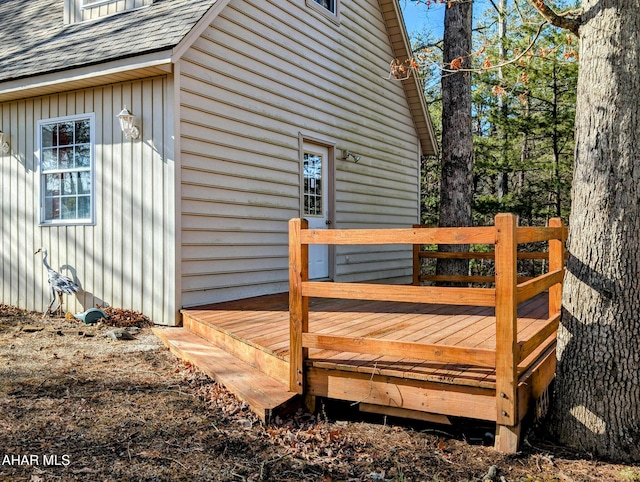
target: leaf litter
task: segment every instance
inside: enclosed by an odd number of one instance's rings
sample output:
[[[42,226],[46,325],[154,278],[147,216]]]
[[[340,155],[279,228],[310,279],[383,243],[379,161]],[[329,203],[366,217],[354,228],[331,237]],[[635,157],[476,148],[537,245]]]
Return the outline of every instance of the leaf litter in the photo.
[[[151,322],[140,313],[110,308],[109,319],[88,326],[75,319],[49,318],[6,305],[0,307],[0,481],[261,481],[519,481],[523,482],[640,480],[640,467],[604,463],[560,447],[531,431],[520,454],[504,456],[482,442],[484,428],[462,423],[458,427],[448,428],[360,414],[347,404],[321,402],[318,415],[302,411],[276,418],[273,424],[266,426],[249,410],[248,406],[190,364],[178,361],[150,331]],[[103,335],[115,327],[130,330],[136,334],[129,340],[108,338]]]

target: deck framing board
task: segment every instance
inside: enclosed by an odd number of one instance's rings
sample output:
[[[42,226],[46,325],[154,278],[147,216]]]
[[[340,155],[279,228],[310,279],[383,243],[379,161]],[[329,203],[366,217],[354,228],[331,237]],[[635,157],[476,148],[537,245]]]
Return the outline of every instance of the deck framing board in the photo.
[[[356,403],[366,403],[445,415],[495,421],[496,409],[495,391],[490,389],[444,385],[427,381],[401,379],[377,374],[371,375],[363,373],[307,367],[308,389],[311,395],[350,401]]]

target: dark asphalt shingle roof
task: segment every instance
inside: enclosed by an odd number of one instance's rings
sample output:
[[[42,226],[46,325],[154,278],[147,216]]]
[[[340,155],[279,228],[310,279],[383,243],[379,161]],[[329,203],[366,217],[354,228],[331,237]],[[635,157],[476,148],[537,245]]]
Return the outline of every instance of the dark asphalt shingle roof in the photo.
[[[150,6],[90,21],[65,25],[63,15],[64,0],[0,0],[0,82],[69,69],[174,48],[218,0],[157,0]]]

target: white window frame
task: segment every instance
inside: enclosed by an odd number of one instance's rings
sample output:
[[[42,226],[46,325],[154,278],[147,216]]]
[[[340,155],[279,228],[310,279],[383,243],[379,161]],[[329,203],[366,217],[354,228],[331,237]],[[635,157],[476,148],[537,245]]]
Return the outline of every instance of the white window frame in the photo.
[[[81,0],[81,8],[84,9],[88,9],[100,6],[101,5],[110,3],[114,3],[118,0]]]
[[[333,2],[333,11],[325,7],[319,3],[315,0],[305,0],[308,7],[324,16],[332,21],[336,23],[340,23],[340,17],[339,12],[340,4],[340,0],[329,0]]]
[[[95,224],[95,119],[95,112],[75,115],[44,119],[39,120],[37,124],[37,148],[36,155],[38,163],[40,184],[39,188],[40,196],[40,225],[46,226],[75,225],[91,225]],[[42,129],[45,125],[58,124],[66,122],[75,122],[80,120],[88,120],[90,125],[89,140],[89,162],[90,164],[88,168],[50,169],[44,170],[43,165]],[[89,213],[89,217],[84,218],[46,219],[46,184],[45,175],[50,174],[79,173],[77,172],[89,172],[90,185],[89,194],[90,206]],[[78,144],[65,144],[65,146],[74,147]]]

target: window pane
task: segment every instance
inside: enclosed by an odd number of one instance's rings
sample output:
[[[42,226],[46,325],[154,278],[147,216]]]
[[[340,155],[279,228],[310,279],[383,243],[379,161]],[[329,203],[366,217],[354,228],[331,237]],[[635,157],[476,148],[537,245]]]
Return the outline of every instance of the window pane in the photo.
[[[91,194],[91,172],[79,172],[79,181],[77,186],[78,194]]]
[[[61,209],[61,219],[77,219],[76,204],[76,197],[69,197],[67,198],[62,198]]]
[[[93,115],[87,115],[87,117],[71,117],[65,120],[40,123],[40,144],[39,148],[41,160],[41,194],[43,201],[43,222],[52,221],[88,221],[92,219],[93,196],[92,185],[93,173],[92,158],[93,152],[92,123]]]
[[[59,148],[59,169],[69,169],[75,167],[74,164],[73,153],[74,149],[71,147]]]
[[[335,13],[335,0],[313,0],[317,3],[321,5],[330,11],[334,13]]]
[[[57,148],[42,149],[42,170],[46,170],[57,169]]]
[[[51,147],[57,145],[57,124],[51,124],[49,125],[42,126],[41,133],[41,139],[42,147]]]
[[[90,124],[89,120],[83,120],[75,122],[75,144],[86,144],[90,143]]]
[[[75,156],[75,163],[76,167],[90,167],[90,145],[85,145],[76,147]]]
[[[77,173],[66,173],[62,175],[62,195],[71,195],[77,193]]]
[[[49,174],[45,176],[45,196],[49,197],[50,196],[60,195],[60,174]]]
[[[305,179],[321,179],[322,175],[322,157],[318,155],[306,153],[304,155],[304,175]]]
[[[47,220],[52,220],[59,219],[59,198],[46,198],[45,201],[45,216]]]
[[[304,211],[305,215],[322,215],[323,211],[322,186],[322,156],[309,153],[304,153],[303,177],[304,179]]]
[[[59,145],[70,145],[74,143],[74,122],[69,122],[67,123],[62,123],[58,124],[58,131]]]
[[[79,219],[91,219],[91,204],[89,196],[78,196],[78,212],[77,214]]]

